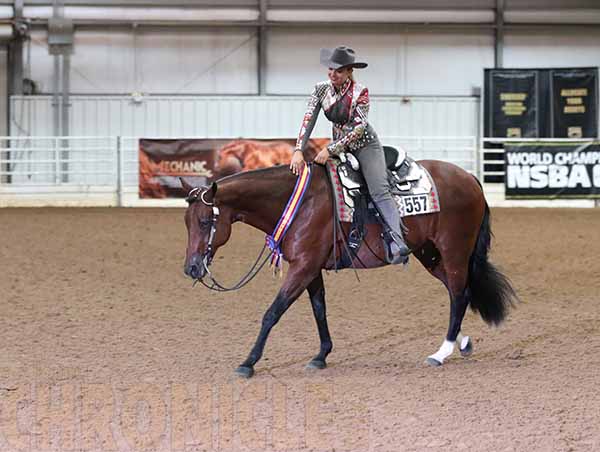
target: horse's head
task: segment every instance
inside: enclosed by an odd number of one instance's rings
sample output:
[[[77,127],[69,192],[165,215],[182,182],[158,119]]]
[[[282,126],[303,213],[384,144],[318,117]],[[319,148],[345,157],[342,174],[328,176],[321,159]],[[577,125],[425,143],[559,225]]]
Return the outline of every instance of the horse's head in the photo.
[[[227,213],[227,209],[220,209],[216,200],[217,186],[214,182],[211,187],[193,187],[181,178],[182,187],[188,192],[187,200],[188,204],[185,214],[185,222],[188,232],[188,239],[184,269],[184,273],[194,279],[202,279],[208,271],[209,266],[218,248],[227,242],[231,233],[231,221]]]

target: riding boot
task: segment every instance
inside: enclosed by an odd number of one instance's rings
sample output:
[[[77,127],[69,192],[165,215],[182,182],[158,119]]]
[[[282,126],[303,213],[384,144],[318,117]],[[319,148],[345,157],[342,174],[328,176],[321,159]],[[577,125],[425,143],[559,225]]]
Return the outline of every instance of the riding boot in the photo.
[[[385,199],[376,203],[376,206],[387,226],[387,230],[384,234],[387,244],[386,260],[391,264],[407,263],[408,257],[411,251],[404,241],[402,229],[400,223],[400,218],[397,206],[393,199]]]

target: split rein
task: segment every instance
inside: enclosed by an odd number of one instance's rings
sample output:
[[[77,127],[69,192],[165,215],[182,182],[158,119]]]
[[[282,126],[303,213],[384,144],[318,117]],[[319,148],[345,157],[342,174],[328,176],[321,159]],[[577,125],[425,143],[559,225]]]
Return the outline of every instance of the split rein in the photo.
[[[260,262],[267,247],[267,242],[263,247],[256,260],[249,270],[237,283],[230,287],[227,287],[217,281],[212,274],[209,267],[213,259],[213,243],[216,232],[216,226],[220,213],[219,208],[212,203],[205,200],[204,196],[207,190],[201,192],[199,187],[191,189],[186,199],[189,204],[195,202],[199,199],[205,205],[212,208],[212,215],[210,221],[210,230],[209,237],[206,249],[202,256],[202,264],[205,274],[200,278],[195,279],[194,286],[199,282],[208,289],[218,292],[225,292],[234,291],[242,288],[255,278],[269,260],[269,254]],[[208,276],[210,280],[210,284],[206,283],[203,278]]]
[[[194,285],[199,282],[209,289],[219,292],[225,292],[237,290],[243,287],[255,278],[269,260],[275,272],[281,275],[282,269],[283,254],[281,248],[281,244],[299,209],[312,177],[312,165],[306,163],[302,172],[298,177],[293,191],[273,233],[267,236],[263,247],[251,268],[237,283],[230,287],[226,287],[216,280],[209,269],[213,259],[213,243],[216,233],[217,224],[220,213],[219,208],[205,199],[206,190],[202,191],[199,187],[191,189],[186,199],[189,204],[199,200],[205,205],[212,208],[212,215],[210,221],[210,231],[206,249],[202,255],[203,276],[195,280]],[[210,284],[203,281],[206,276],[210,279]],[[268,247],[270,251],[263,257]]]

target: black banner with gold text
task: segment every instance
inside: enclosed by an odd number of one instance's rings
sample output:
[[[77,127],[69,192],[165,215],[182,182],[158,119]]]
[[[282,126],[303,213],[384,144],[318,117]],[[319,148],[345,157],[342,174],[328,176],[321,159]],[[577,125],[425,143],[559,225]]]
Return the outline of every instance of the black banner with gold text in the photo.
[[[537,71],[494,71],[489,74],[489,85],[491,92],[490,114],[491,118],[490,131],[492,137],[529,138],[538,136],[538,76]]]
[[[598,104],[598,70],[593,68],[585,69],[551,70],[552,102],[552,136],[562,138],[594,138],[598,136],[598,116],[597,112]]]

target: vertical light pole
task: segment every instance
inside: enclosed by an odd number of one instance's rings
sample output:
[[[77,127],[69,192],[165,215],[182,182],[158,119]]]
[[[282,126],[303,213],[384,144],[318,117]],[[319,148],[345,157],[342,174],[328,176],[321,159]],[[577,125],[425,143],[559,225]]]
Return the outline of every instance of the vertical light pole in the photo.
[[[504,54],[504,18],[505,0],[496,0],[496,8],[495,37],[495,46],[494,50],[495,64],[495,68],[502,68],[504,65]]]
[[[258,38],[258,67],[257,71],[258,91],[258,95],[266,95],[266,82],[267,60],[266,56],[267,48],[267,0],[259,0],[259,15]]]
[[[49,53],[54,56],[53,102],[54,112],[53,116],[55,136],[69,136],[69,111],[70,105],[69,101],[70,83],[70,56],[73,50],[73,35],[74,29],[72,21],[64,17],[64,6],[57,0],[53,1],[53,16],[48,21],[48,35]],[[67,149],[69,145],[68,140],[62,140],[61,146],[63,149],[60,154],[61,163],[60,168],[61,175],[60,182],[68,182],[68,162],[69,154]]]

